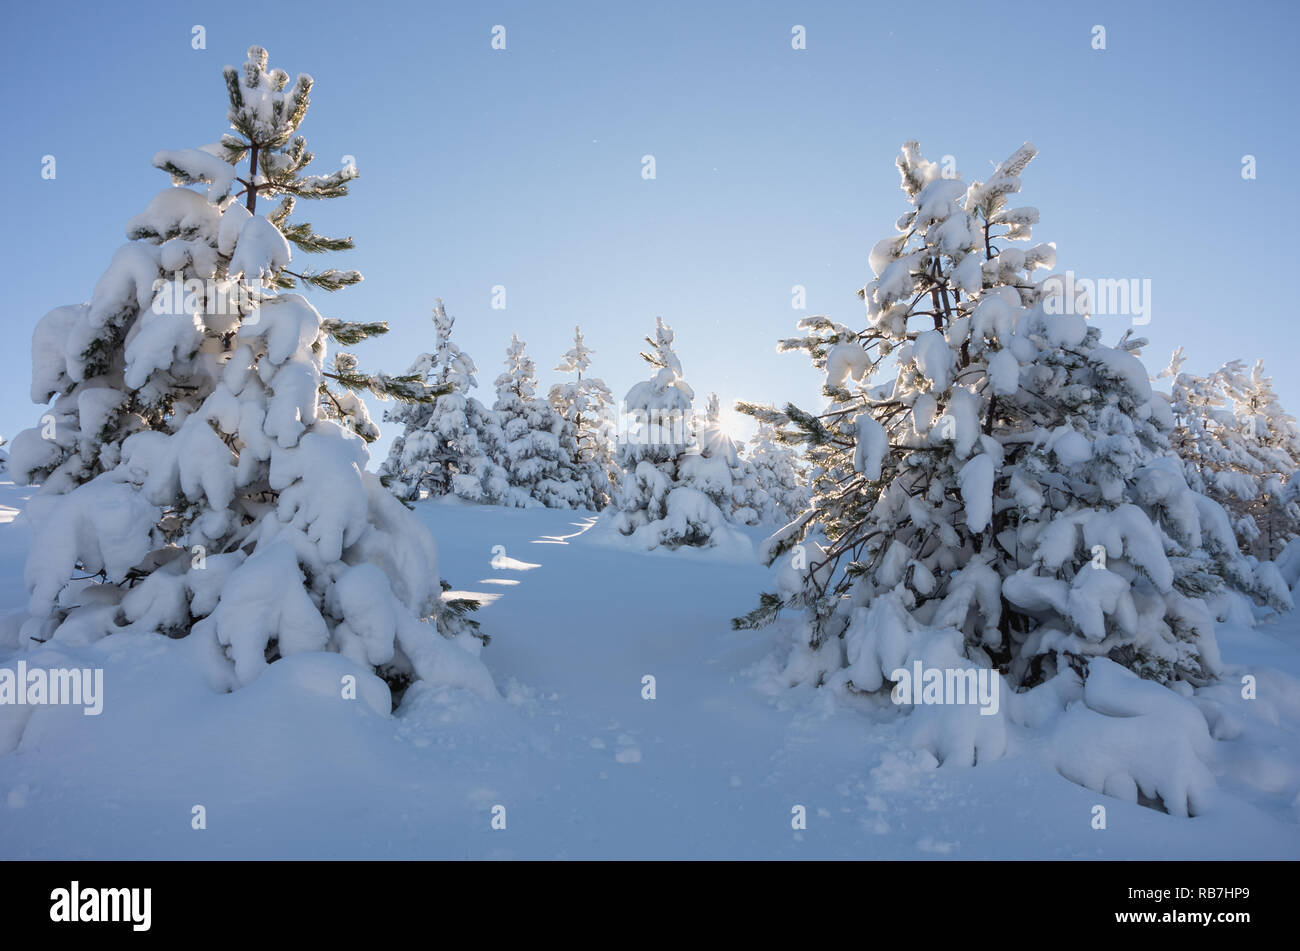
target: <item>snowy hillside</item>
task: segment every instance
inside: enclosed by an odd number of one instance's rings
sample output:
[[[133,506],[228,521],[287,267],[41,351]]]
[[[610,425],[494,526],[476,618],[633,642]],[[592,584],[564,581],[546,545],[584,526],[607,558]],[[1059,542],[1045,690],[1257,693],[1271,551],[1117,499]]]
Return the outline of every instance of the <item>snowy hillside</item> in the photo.
[[[387,689],[374,675],[337,653],[304,653],[277,660],[256,681],[229,694],[211,689],[194,650],[198,640],[120,633],[87,646],[0,653],[0,665],[103,667],[103,713],[93,718],[72,706],[0,707],[0,759],[0,859],[19,858],[1072,858],[1294,858],[1300,855],[1300,614],[1252,629],[1222,625],[1218,634],[1225,670],[1257,677],[1259,699],[1243,701],[1229,685],[1200,689],[1196,702],[1215,731],[1206,756],[1216,782],[1203,813],[1189,820],[1099,794],[1062,777],[1054,766],[1058,734],[1007,723],[1008,755],[976,767],[941,766],[905,734],[916,716],[874,701],[852,710],[835,691],[775,685],[790,640],[781,627],[733,632],[728,624],[769,581],[769,571],[740,552],[638,552],[583,513],[422,502],[416,510],[438,539],[441,571],[454,587],[491,600],[478,614],[491,641],[481,654],[502,696],[488,701],[464,689],[414,686],[395,716],[386,713]],[[0,612],[20,612],[26,600],[21,573],[30,534],[22,512],[31,490],[0,484]],[[359,700],[340,699],[339,680],[350,673],[360,681]],[[1126,742],[1140,742],[1144,717],[1131,717]],[[1093,829],[1093,806],[1106,806],[1106,830]],[[192,829],[193,807],[204,806],[206,829]],[[796,805],[806,809],[806,830],[791,827]],[[492,828],[495,806],[505,806],[505,829]],[[643,699],[645,675],[654,676],[655,700]]]

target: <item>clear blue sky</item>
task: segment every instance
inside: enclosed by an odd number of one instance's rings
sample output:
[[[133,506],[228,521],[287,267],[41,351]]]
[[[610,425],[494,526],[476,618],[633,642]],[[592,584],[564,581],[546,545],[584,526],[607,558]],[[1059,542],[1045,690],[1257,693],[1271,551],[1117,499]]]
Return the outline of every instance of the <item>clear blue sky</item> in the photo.
[[[1289,219],[1298,206],[1295,37],[1300,23],[1297,4],[1085,3],[1011,6],[1001,3],[370,3],[355,4],[33,3],[10,5],[3,88],[8,136],[0,161],[7,289],[1,313],[8,343],[0,354],[0,433],[9,436],[41,415],[28,399],[31,329],[49,308],[86,299],[123,236],[124,225],[169,181],[149,164],[154,151],[213,143],[226,129],[222,65],[240,63],[249,44],[266,46],[272,65],[317,79],[303,133],[326,171],[353,154],[362,175],[348,198],[300,207],[324,233],[352,233],[359,248],[331,263],[364,271],[364,285],[311,298],[326,316],[390,321],[391,335],[356,349],[365,366],[398,372],[431,343],[430,304],[440,295],[457,319],[458,340],[479,364],[480,397],[488,401],[511,331],[526,339],[546,386],[577,322],[597,352],[595,369],[620,396],[644,373],[637,348],[659,314],[675,329],[686,376],[698,393],[817,406],[819,379],[803,356],[775,354],[775,339],[794,334],[791,285],[807,286],[808,311],[855,324],[863,315],[854,291],[871,278],[866,255],[905,207],[893,161],[901,142],[916,137],[929,158],[953,154],[965,179],[980,177],[1026,139],[1041,151],[1026,175],[1023,199],[1043,213],[1034,238],[1058,243],[1060,267],[1082,276],[1152,280],[1149,367],[1161,368],[1175,345],[1187,348],[1189,369],[1209,370],[1225,359],[1264,357],[1291,412],[1300,411],[1300,383],[1295,379]],[[1258,179],[1242,180],[1242,155],[1256,155]],[[490,49],[493,25],[506,26],[507,50]],[[507,310],[491,309],[491,288],[507,287]],[[57,179],[40,178],[44,154],[57,157]],[[641,179],[642,155],[655,155],[657,179]],[[205,26],[207,50],[191,49],[192,25]],[[807,28],[807,50],[791,49],[793,25]],[[1090,47],[1095,24],[1106,26],[1107,50]],[[1112,341],[1126,322],[1108,318]]]

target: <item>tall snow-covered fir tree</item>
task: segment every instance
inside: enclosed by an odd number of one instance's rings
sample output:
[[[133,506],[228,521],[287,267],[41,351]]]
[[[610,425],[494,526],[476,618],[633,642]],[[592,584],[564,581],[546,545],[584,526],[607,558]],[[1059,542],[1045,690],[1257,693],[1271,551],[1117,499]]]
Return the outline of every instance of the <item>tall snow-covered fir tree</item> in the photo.
[[[649,548],[711,547],[726,530],[728,519],[715,500],[717,493],[703,483],[720,467],[729,491],[730,481],[725,461],[715,458],[704,461],[696,435],[692,407],[695,393],[683,378],[681,363],[673,349],[674,332],[657,317],[655,336],[645,338],[651,349],[640,354],[655,371],[650,379],[634,385],[626,395],[624,411],[629,422],[616,447],[616,461],[624,476],[614,502],[618,510],[612,524],[618,532]]]
[[[507,349],[506,370],[496,380],[497,399],[493,407],[500,429],[496,461],[506,471],[509,485],[503,504],[520,507],[593,508],[592,487],[575,462],[578,452],[577,427],[561,416],[550,402],[536,395],[535,363],[526,353],[524,343],[513,333]]]
[[[351,238],[331,238],[292,218],[297,201],[342,197],[357,174],[353,165],[320,176],[305,173],[313,157],[299,131],[314,80],[268,68],[266,50],[253,46],[243,67],[224,69],[230,129],[215,146],[156,153],[152,163],[173,179],[126,228],[126,238],[86,304],[57,308],[42,319],[34,331],[32,399],[51,404],[38,425],[14,439],[12,461],[15,478],[41,484],[28,509],[34,536],[26,569],[29,617],[22,629],[23,641],[85,643],[122,630],[198,639],[215,686],[228,689],[251,682],[275,659],[307,651],[336,651],[377,672],[399,693],[412,680],[468,686],[488,696],[495,692],[463,608],[442,602],[435,544],[427,529],[368,472],[366,441],[376,436],[359,392],[420,402],[432,397],[419,379],[362,373],[350,352],[327,357],[332,342],[351,345],[388,328],[322,317],[294,285],[328,292],[362,280],[356,271],[293,269],[294,250],[310,254],[350,249]]]
[[[1248,372],[1240,361],[1230,361],[1208,376],[1200,376],[1180,370],[1185,358],[1180,347],[1160,377],[1172,377],[1170,398],[1175,420],[1172,445],[1184,462],[1189,485],[1221,503],[1230,515],[1242,552],[1266,560],[1275,558],[1290,540],[1300,535],[1300,503],[1295,476],[1300,466],[1300,431],[1295,420],[1282,406],[1260,360]]]
[[[1053,245],[1016,246],[1030,239],[1038,210],[1008,204],[1036,150],[1026,143],[981,182],[947,177],[909,141],[897,161],[909,209],[869,255],[875,278],[859,292],[866,305],[866,326],[854,328],[817,316],[800,322],[806,335],[782,342],[782,350],[804,349],[823,373],[829,404],[823,413],[745,406],[746,411],[806,444],[813,469],[813,507],[764,546],[769,563],[782,558],[777,591],[735,624],[742,627],[771,622],[784,606],[801,611],[786,677],[871,694],[889,685],[893,672],[917,660],[995,668],[1015,688],[1024,689],[1104,657],[1155,682],[1205,684],[1221,672],[1215,637],[1215,600],[1232,588],[1279,607],[1288,599],[1270,575],[1240,557],[1224,508],[1188,486],[1168,440],[1175,423],[1168,402],[1153,392],[1135,340],[1126,333],[1116,346],[1104,346],[1098,326],[1063,304],[1060,280],[1038,279],[1037,271],[1056,266]]]
[[[450,339],[455,319],[448,315],[440,298],[432,311],[437,344],[433,352],[419,355],[408,371],[408,376],[423,380],[440,394],[431,403],[401,406],[385,414],[385,420],[402,424],[405,429],[395,440],[379,472],[385,483],[402,500],[417,500],[423,491],[434,497],[453,495],[466,501],[491,504],[504,502],[510,490],[506,471],[494,460],[502,437],[497,417],[469,392],[477,386],[475,362]]]
[[[593,350],[586,345],[580,327],[575,327],[574,346],[562,356],[555,370],[572,375],[576,378],[554,384],[549,390],[548,398],[562,418],[572,424],[576,433],[577,447],[576,464],[591,487],[592,506],[600,510],[608,504],[615,484],[613,475],[615,468],[613,447],[615,439],[614,402],[612,393],[603,380],[586,374],[590,367]]]

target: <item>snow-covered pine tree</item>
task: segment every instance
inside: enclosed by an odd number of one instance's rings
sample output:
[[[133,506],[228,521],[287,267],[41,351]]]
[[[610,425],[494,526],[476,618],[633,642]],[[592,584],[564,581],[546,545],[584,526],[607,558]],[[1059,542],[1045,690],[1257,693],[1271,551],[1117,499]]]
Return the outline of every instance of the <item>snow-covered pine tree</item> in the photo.
[[[1240,499],[1233,495],[1222,501],[1239,528],[1238,535],[1249,555],[1271,561],[1300,533],[1300,486],[1294,481],[1300,465],[1300,430],[1295,419],[1283,407],[1260,359],[1248,370],[1238,361],[1227,362],[1216,374],[1231,407],[1239,437],[1233,440],[1228,432],[1214,434],[1227,438],[1232,445],[1234,462],[1253,475],[1257,490],[1254,499]]]
[[[615,439],[614,402],[611,391],[601,378],[584,375],[591,366],[591,354],[595,352],[585,344],[581,328],[575,326],[574,345],[562,357],[555,369],[560,372],[576,375],[574,379],[554,384],[549,390],[548,398],[560,416],[572,425],[576,433],[577,451],[575,462],[591,488],[592,507],[598,510],[608,505],[615,485],[614,474],[615,468],[613,448]]]
[[[1223,507],[1189,488],[1168,446],[1173,420],[1167,401],[1154,396],[1135,341],[1127,333],[1115,348],[1101,345],[1099,328],[1063,304],[1059,280],[1036,280],[1037,269],[1055,267],[1055,248],[1043,243],[1021,250],[1039,216],[1033,208],[1007,206],[1036,150],[1026,143],[982,182],[947,177],[909,141],[897,162],[910,208],[869,255],[876,278],[859,292],[866,304],[866,327],[858,330],[815,316],[800,322],[806,336],[783,342],[782,349],[805,349],[825,375],[826,412],[750,407],[750,413],[806,443],[814,472],[812,509],[764,545],[769,564],[784,553],[779,594],[769,594],[737,627],[770,622],[784,606],[803,610],[787,678],[874,693],[912,661],[994,667],[1019,689],[1102,656],[1155,681],[1205,683],[1220,672],[1213,613],[1205,601],[1228,584],[1278,604],[1280,592],[1240,557]],[[876,381],[891,356],[893,380]]]
[[[714,458],[707,467],[702,464],[692,411],[694,392],[682,377],[681,363],[673,349],[674,332],[657,317],[655,336],[645,338],[651,349],[640,354],[655,371],[650,379],[634,385],[626,395],[624,411],[629,422],[616,447],[616,462],[624,474],[614,503],[619,510],[611,522],[618,532],[649,548],[690,546],[709,547],[716,544],[716,537],[726,530],[727,518],[717,504],[696,484],[705,468],[728,470],[724,461]]]
[[[1294,476],[1300,467],[1300,428],[1282,406],[1260,360],[1248,372],[1241,361],[1229,361],[1206,378],[1180,370],[1185,359],[1181,347],[1175,351],[1169,367],[1158,376],[1173,377],[1170,396],[1175,420],[1172,445],[1184,462],[1189,485],[1221,503],[1231,516],[1236,537],[1243,553],[1268,561],[1276,557],[1290,540],[1300,535],[1300,501],[1296,497]]]
[[[352,239],[326,237],[291,217],[296,200],[342,197],[357,173],[353,165],[321,176],[304,173],[313,157],[298,130],[308,107],[312,78],[267,68],[266,50],[253,46],[242,69],[225,68],[231,130],[216,146],[158,153],[152,162],[174,181],[127,225],[127,237],[86,304],[57,308],[40,321],[33,336],[33,401],[52,404],[38,425],[15,438],[12,460],[17,478],[41,484],[28,509],[34,536],[26,569],[29,603],[23,641],[85,643],[122,630],[198,639],[216,685],[227,690],[254,680],[272,660],[304,651],[336,651],[378,672],[398,693],[413,680],[468,686],[487,695],[495,692],[463,608],[442,603],[435,544],[427,529],[366,471],[366,442],[375,432],[357,392],[421,402],[431,397],[419,379],[360,373],[352,355],[339,354],[325,367],[330,340],[349,345],[386,330],[386,325],[324,319],[304,296],[287,291],[298,283],[327,292],[362,280],[356,271],[292,269],[291,245],[306,253],[347,250]],[[257,203],[277,198],[280,203],[260,216]]]
[[[784,525],[801,515],[808,507],[810,496],[806,482],[807,474],[801,470],[801,462],[791,448],[779,442],[775,428],[768,423],[760,423],[756,436],[743,448],[742,459],[747,465],[747,472],[744,504],[757,513],[759,523]]]
[[[419,355],[408,371],[408,376],[423,380],[440,393],[430,404],[400,406],[385,414],[385,420],[403,424],[403,433],[396,438],[380,471],[384,483],[401,499],[408,501],[419,499],[423,490],[433,497],[453,495],[466,501],[491,504],[503,502],[510,490],[506,472],[493,458],[502,437],[497,417],[469,392],[477,386],[475,362],[451,338],[455,318],[448,315],[440,298],[432,311],[437,344],[433,352]]]
[[[500,429],[496,461],[506,471],[510,486],[503,503],[518,507],[593,508],[592,487],[574,462],[578,449],[575,425],[564,419],[548,401],[536,396],[535,365],[517,335],[513,334],[507,348],[506,369],[496,380],[497,398],[493,407]]]
[[[706,401],[704,416],[695,418],[695,430],[699,453],[685,456],[679,468],[683,480],[699,489],[734,523],[751,525],[759,523],[759,510],[750,504],[757,485],[755,473],[742,456],[742,446],[727,433],[720,420],[720,400],[717,393],[711,393]]]

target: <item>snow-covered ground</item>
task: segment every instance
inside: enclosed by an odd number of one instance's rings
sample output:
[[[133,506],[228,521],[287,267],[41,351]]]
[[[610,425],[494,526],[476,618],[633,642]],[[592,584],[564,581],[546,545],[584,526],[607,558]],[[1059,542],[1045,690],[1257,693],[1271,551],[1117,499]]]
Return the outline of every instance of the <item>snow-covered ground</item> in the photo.
[[[298,655],[275,663],[256,682],[229,695],[212,692],[188,641],[118,634],[94,645],[23,654],[29,665],[103,667],[106,698],[101,716],[85,716],[78,707],[37,707],[14,752],[0,757],[0,858],[1300,858],[1300,617],[1219,632],[1225,664],[1257,675],[1261,699],[1233,701],[1235,689],[1213,688],[1225,711],[1211,755],[1219,789],[1205,814],[1188,820],[1097,794],[1058,775],[1044,735],[1012,726],[1007,757],[975,767],[944,766],[902,742],[906,718],[892,709],[851,709],[827,690],[772,687],[783,644],[781,629],[733,632],[728,619],[752,608],[769,571],[738,552],[637,552],[617,544],[581,513],[425,503],[417,507],[438,538],[442,574],[459,589],[492,599],[478,614],[493,642],[482,652],[503,699],[491,702],[460,690],[415,688],[395,717],[379,714],[363,700],[367,687],[383,686],[337,654]],[[0,613],[21,610],[28,532],[20,510],[29,491],[0,483]],[[362,679],[362,701],[342,700],[338,683],[349,672]],[[19,723],[12,708],[0,711],[0,734]],[[1107,806],[1106,830],[1092,828],[1096,804]],[[807,829],[792,829],[793,807],[806,808]],[[655,700],[642,699],[644,676],[655,677]],[[191,828],[196,804],[206,811],[206,829]],[[505,806],[505,829],[491,828],[495,806]],[[13,667],[19,657],[0,652],[0,665]]]

